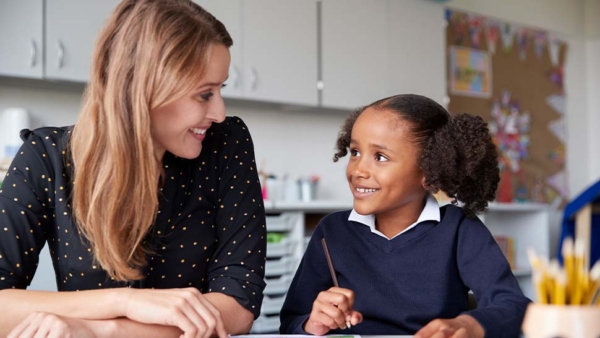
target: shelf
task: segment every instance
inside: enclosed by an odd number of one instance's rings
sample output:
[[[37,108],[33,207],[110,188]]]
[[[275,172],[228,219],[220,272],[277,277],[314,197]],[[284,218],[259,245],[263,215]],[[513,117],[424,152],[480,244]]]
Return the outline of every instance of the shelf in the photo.
[[[550,206],[546,204],[536,203],[491,203],[489,206],[489,211],[504,211],[517,212],[538,211],[545,211],[550,210]]]
[[[352,209],[352,201],[332,200],[317,200],[308,202],[298,201],[279,201],[265,200],[264,203],[267,212],[290,211],[323,212],[331,212]],[[550,210],[550,206],[546,204],[536,203],[490,203],[487,211],[500,212],[519,212],[542,211]],[[442,206],[449,203],[440,202],[440,206]]]
[[[527,277],[531,276],[532,272],[531,269],[521,268],[522,269],[518,269],[512,270],[513,275],[518,278],[519,277]]]
[[[264,203],[266,211],[269,212],[296,211],[323,213],[352,209],[352,202],[337,200],[317,200],[308,202],[296,201],[275,201],[265,200]]]

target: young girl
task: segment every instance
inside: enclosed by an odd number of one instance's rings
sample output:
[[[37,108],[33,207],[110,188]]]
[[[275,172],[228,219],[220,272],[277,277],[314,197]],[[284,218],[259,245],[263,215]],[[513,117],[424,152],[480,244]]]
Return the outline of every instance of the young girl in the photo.
[[[522,293],[504,256],[488,230],[475,214],[483,211],[494,198],[499,176],[496,150],[483,119],[464,114],[451,117],[443,107],[426,97],[415,95],[399,95],[378,101],[357,111],[348,118],[339,135],[334,161],[350,153],[346,174],[354,199],[354,210],[332,213],[325,217],[316,228],[287,295],[281,314],[281,332],[289,334],[375,334],[392,335],[412,334],[421,337],[517,337],[529,301]],[[441,190],[465,205],[461,208],[451,204],[440,208],[432,194]],[[325,237],[339,285],[335,288],[321,242]],[[476,309],[468,309],[468,290],[474,291],[478,305]]]
[[[232,40],[222,23],[191,0],[123,0],[116,8],[97,40],[90,78],[79,119],[74,127],[46,128],[21,132],[24,144],[11,165],[0,194],[0,303],[4,310],[0,318],[0,337],[18,337],[205,337],[247,333],[260,310],[263,295],[266,240],[265,218],[251,137],[245,124],[238,118],[227,117],[220,91],[228,75]],[[52,257],[59,292],[24,291],[34,277],[40,251],[47,242]]]

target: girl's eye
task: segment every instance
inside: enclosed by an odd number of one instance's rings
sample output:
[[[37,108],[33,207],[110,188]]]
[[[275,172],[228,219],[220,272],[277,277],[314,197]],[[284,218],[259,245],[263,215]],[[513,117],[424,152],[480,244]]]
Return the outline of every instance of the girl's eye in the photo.
[[[387,157],[382,154],[377,154],[376,157],[377,161],[383,162],[387,162],[388,161]]]
[[[359,154],[358,150],[354,149],[350,149],[350,155],[354,157],[356,156],[360,156],[360,152]]]

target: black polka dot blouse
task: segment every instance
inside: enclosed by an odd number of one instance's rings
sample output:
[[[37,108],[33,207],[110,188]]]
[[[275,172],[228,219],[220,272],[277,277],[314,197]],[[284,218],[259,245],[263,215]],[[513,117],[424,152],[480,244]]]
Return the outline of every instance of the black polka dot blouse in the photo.
[[[87,242],[81,239],[73,219],[69,196],[72,189],[71,170],[66,147],[71,128],[41,128],[34,131],[24,130],[20,133],[24,143],[14,159],[0,190],[0,289],[13,288],[25,289],[30,283],[36,270],[40,251],[47,242],[52,257],[58,290],[67,291],[122,287],[157,288],[172,288],[195,287],[203,293],[218,292],[232,296],[244,307],[258,317],[263,297],[266,248],[265,214],[251,137],[245,123],[239,117],[228,117],[223,123],[215,124],[208,130],[200,156],[193,160],[179,158],[167,152],[163,160],[166,181],[160,188],[160,201],[156,221],[146,238],[155,252],[148,259],[148,265],[144,270],[146,277],[142,280],[130,283],[113,281],[94,261]]]

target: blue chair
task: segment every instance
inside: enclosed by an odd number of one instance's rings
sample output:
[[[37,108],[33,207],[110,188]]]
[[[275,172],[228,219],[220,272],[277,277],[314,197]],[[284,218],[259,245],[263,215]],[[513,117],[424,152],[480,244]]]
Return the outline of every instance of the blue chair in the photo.
[[[561,249],[563,240],[567,237],[584,241],[590,244],[586,253],[587,262],[589,263],[589,269],[600,257],[600,181],[598,181],[570,202],[565,208],[562,225],[561,234],[559,242],[558,259],[562,265],[563,259]]]

